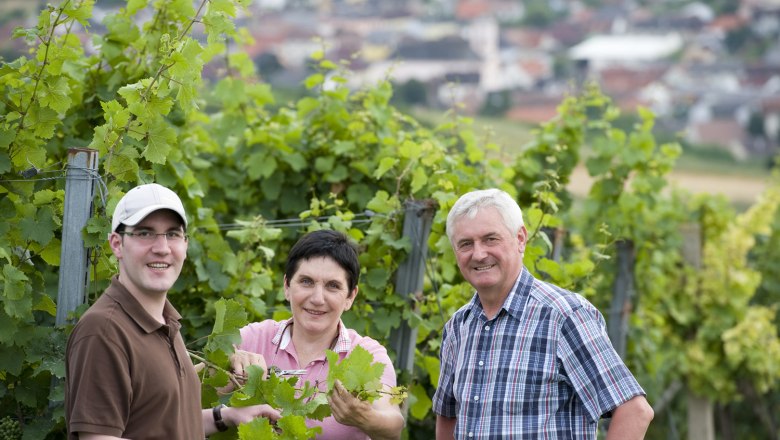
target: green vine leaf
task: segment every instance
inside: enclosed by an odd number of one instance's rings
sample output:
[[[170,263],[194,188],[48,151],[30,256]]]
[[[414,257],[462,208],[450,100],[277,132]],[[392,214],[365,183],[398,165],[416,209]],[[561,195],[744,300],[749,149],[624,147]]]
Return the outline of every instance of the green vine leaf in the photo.
[[[384,364],[374,361],[373,357],[367,350],[357,345],[343,360],[339,361],[338,354],[330,350],[326,352],[329,367],[327,379],[328,389],[332,389],[336,380],[342,383],[345,389],[362,400],[373,401],[379,397],[379,391],[383,388],[380,380],[385,368]]]
[[[146,135],[147,143],[146,148],[143,152],[143,156],[152,163],[163,164],[165,163],[173,145],[176,143],[176,132],[166,121],[161,118],[156,118],[141,126],[142,129],[146,131]]]

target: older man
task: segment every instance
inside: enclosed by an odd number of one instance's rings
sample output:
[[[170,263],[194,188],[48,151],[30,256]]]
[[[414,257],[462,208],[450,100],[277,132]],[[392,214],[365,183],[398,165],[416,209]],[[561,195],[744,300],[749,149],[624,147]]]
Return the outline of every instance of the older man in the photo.
[[[437,415],[436,439],[596,439],[598,420],[603,417],[612,417],[607,436],[610,440],[642,439],[654,415],[643,390],[615,351],[606,334],[604,319],[597,309],[581,296],[534,278],[522,264],[527,238],[520,207],[507,193],[496,189],[468,192],[457,201],[448,215],[446,229],[462,275],[477,290],[472,300],[456,312],[445,326],[441,351],[441,373],[432,408]]]

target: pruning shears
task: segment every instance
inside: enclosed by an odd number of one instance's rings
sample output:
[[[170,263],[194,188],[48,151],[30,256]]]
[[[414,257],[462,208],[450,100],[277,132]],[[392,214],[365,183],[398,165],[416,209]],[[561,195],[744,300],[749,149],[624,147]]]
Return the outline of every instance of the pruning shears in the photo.
[[[281,369],[275,366],[271,366],[269,369],[269,372],[274,374],[279,377],[284,376],[302,376],[307,374],[307,370],[303,369]]]

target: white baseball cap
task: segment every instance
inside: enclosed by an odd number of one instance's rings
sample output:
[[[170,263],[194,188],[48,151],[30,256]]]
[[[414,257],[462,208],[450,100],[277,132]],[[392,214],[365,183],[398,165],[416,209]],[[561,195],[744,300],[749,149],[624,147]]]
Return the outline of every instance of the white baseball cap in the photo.
[[[139,223],[151,213],[163,209],[168,209],[173,211],[180,216],[186,229],[187,223],[187,219],[183,205],[179,197],[171,190],[165,187],[155,183],[139,185],[126,193],[116,206],[113,216],[112,225],[112,232],[114,232],[120,224],[124,224],[128,226],[133,226]]]

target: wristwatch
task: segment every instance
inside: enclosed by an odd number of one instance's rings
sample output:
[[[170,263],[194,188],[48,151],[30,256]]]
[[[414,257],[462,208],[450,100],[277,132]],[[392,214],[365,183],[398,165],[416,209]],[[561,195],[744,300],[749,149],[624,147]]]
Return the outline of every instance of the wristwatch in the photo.
[[[221,410],[227,406],[223,404],[217,406],[212,409],[213,414],[214,424],[219,432],[223,432],[228,430],[228,426],[227,426],[222,418]]]

